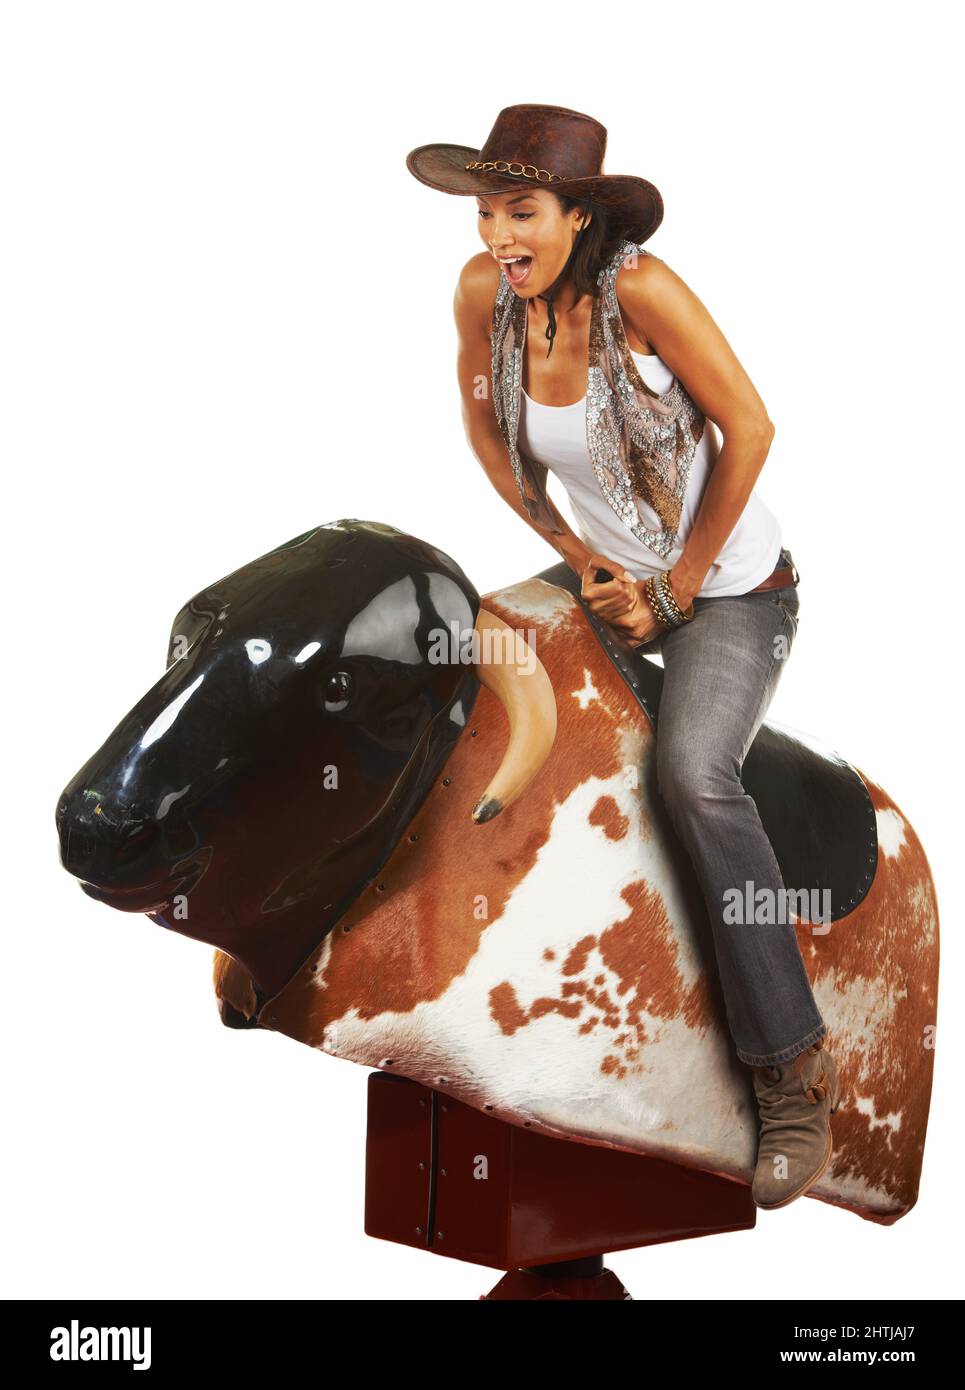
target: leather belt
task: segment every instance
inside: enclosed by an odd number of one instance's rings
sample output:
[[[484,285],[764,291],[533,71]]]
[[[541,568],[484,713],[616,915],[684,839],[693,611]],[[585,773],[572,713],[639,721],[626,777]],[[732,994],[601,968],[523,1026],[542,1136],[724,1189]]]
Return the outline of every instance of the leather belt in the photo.
[[[756,592],[787,587],[791,585],[797,585],[799,581],[799,574],[789,552],[782,549],[778,565],[769,576],[752,590],[747,592]],[[780,565],[780,560],[786,558],[789,563],[785,565]]]

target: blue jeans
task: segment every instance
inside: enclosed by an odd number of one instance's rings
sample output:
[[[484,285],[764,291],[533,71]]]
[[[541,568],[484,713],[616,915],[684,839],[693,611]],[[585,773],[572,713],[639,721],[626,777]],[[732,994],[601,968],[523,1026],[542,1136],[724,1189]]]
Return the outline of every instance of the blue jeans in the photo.
[[[790,1060],[828,1032],[815,1003],[793,924],[733,921],[735,892],[743,896],[748,879],[756,890],[772,890],[779,903],[785,884],[753,799],[744,791],[740,778],[741,765],[770,703],[797,632],[799,600],[795,585],[786,588],[736,596],[695,598],[695,621],[663,634],[646,647],[663,655],[664,677],[657,722],[657,782],[674,827],[693,864],[709,913],[729,1027],[741,1061],[760,1067]]]

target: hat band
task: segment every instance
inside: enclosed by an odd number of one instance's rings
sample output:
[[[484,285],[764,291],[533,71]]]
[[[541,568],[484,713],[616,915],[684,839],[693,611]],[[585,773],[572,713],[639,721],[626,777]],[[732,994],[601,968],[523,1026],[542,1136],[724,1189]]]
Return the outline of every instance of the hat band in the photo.
[[[539,182],[566,181],[566,177],[540,169],[533,165],[515,161],[497,160],[493,161],[473,161],[465,165],[465,170],[492,170],[535,179]]]

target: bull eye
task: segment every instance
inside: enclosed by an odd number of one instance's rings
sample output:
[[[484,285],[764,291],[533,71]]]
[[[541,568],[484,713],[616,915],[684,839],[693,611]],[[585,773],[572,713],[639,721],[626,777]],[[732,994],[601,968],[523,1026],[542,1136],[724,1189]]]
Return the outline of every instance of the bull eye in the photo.
[[[341,670],[332,673],[328,676],[325,690],[324,705],[326,712],[337,712],[346,709],[352,693],[354,681],[350,672]]]

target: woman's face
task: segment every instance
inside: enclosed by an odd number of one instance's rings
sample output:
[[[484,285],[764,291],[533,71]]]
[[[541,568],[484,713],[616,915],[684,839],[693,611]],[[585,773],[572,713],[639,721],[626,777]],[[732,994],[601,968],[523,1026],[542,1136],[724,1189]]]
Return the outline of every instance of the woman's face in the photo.
[[[571,251],[574,239],[579,229],[582,214],[579,206],[564,214],[556,197],[544,188],[477,195],[477,213],[480,236],[487,250],[500,261],[514,290],[521,297],[532,298],[546,290],[560,273]]]

